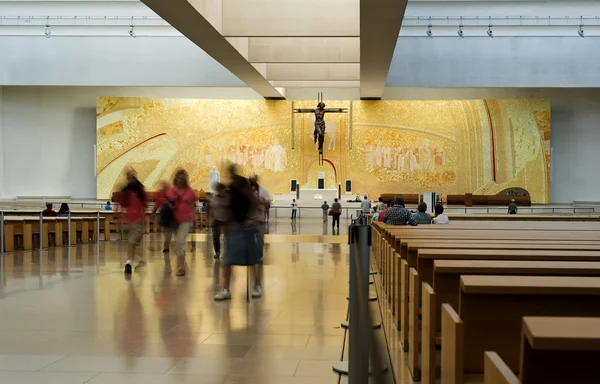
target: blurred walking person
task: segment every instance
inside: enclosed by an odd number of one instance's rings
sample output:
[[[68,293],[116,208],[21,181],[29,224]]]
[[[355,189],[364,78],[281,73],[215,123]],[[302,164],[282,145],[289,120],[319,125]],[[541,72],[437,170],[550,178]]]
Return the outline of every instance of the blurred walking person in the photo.
[[[176,172],[173,183],[173,188],[168,189],[165,194],[166,199],[172,207],[176,225],[175,229],[176,241],[177,269],[177,276],[186,276],[185,263],[186,238],[192,227],[195,213],[195,195],[189,184],[189,177],[187,171],[181,169]]]
[[[221,253],[221,235],[223,226],[230,220],[229,209],[229,200],[226,191],[225,185],[221,183],[216,183],[215,190],[215,194],[210,198],[208,210],[212,219],[212,235],[214,251],[215,253],[214,258],[219,260]]]
[[[258,176],[254,175],[249,180],[255,199],[252,209],[250,219],[255,230],[257,255],[256,255],[255,282],[252,296],[256,298],[262,296],[262,271],[264,248],[264,239],[266,231],[265,213],[270,207],[271,197],[269,191],[262,185],[258,184]]]
[[[175,224],[174,215],[172,209],[165,197],[167,192],[171,187],[168,182],[164,181],[159,182],[160,190],[155,193],[155,203],[152,212],[153,216],[155,216],[154,222],[156,227],[161,226],[163,227],[164,232],[163,253],[168,253],[170,250],[171,237]],[[158,211],[158,215],[156,215]]]
[[[230,175],[229,196],[230,220],[227,226],[227,230],[225,234],[225,253],[223,261],[223,290],[215,295],[214,299],[218,301],[231,299],[230,283],[231,279],[231,269],[232,265],[250,266],[257,264],[256,239],[255,231],[252,227],[254,223],[250,218],[253,202],[257,200],[253,195],[249,180],[238,174],[236,164],[232,164],[227,168]]]
[[[129,170],[126,175],[127,179],[127,186],[121,192],[121,199],[120,203],[123,210],[123,223],[127,234],[128,244],[127,253],[128,259],[125,265],[125,274],[132,274],[132,264],[136,254],[136,251],[142,240],[145,230],[144,222],[147,205],[147,195],[143,185],[138,179],[135,170]],[[140,254],[140,262],[135,268],[136,270],[147,265],[144,256]]]

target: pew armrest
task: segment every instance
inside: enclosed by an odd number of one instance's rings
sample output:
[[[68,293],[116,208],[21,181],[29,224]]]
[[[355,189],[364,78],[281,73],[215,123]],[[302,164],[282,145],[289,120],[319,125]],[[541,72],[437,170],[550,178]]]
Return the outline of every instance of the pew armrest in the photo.
[[[441,378],[441,382],[445,384],[463,384],[464,380],[464,324],[459,316],[449,304],[443,304],[441,317],[442,321],[442,329]]]
[[[518,378],[500,357],[496,352],[485,352],[484,357],[484,384],[521,384]]]
[[[436,348],[435,350],[437,317],[436,310],[436,295],[431,285],[427,283],[422,283],[422,319],[421,323],[422,331],[422,346],[421,353],[422,375],[421,380],[422,384],[434,384],[436,381]]]

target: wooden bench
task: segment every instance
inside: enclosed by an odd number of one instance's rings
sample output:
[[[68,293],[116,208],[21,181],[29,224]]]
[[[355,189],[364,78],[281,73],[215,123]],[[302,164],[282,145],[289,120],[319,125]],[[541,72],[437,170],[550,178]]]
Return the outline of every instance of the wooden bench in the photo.
[[[473,275],[461,277],[460,307],[458,314],[450,305],[444,304],[442,308],[442,384],[463,384],[465,374],[484,374],[484,351],[495,351],[513,372],[518,372],[522,317],[527,316],[569,316],[596,317],[600,315],[600,277],[518,276],[487,276]]]
[[[542,275],[565,276],[600,276],[600,262],[540,261],[528,261],[470,260],[434,260],[434,269],[433,288],[427,283],[423,283],[422,292],[422,329],[417,324],[415,329],[409,329],[409,344],[418,345],[421,341],[422,384],[435,383],[435,348],[437,341],[437,336],[441,330],[441,320],[439,316],[442,303],[449,305],[458,312],[459,306],[460,276],[465,275]],[[409,317],[413,318],[418,309],[415,305],[418,301],[410,302]],[[419,365],[413,359],[411,372],[418,371]],[[422,337],[418,335],[419,329],[421,329]],[[411,292],[410,301],[414,297]]]
[[[4,250],[0,250],[0,252],[13,252],[15,248],[15,237],[17,232],[16,228],[21,228],[19,229],[22,233],[23,229],[24,220],[19,218],[9,217],[5,216],[4,221]]]
[[[598,373],[597,366],[600,356],[600,318],[556,317],[524,317],[522,328],[520,366],[520,378],[517,377],[496,352],[486,352],[484,366],[484,384],[522,384],[549,383],[567,383],[590,384],[598,382]]]
[[[586,214],[557,214],[553,213],[543,214],[537,214],[521,213],[516,215],[504,214],[455,214],[449,213],[448,215],[451,222],[474,221],[485,221],[487,226],[489,221],[522,222],[600,222],[600,215]]]
[[[524,242],[533,241],[541,244],[548,241],[554,243],[575,244],[581,241],[586,241],[592,244],[600,244],[600,239],[597,239],[597,233],[593,231],[587,231],[577,234],[576,232],[536,231],[509,231],[490,231],[458,232],[452,231],[453,236],[442,238],[442,234],[447,236],[450,232],[440,230],[441,234],[434,236],[417,237],[414,241],[429,242],[436,242],[445,241],[449,239],[466,241],[470,242],[474,240],[484,243],[488,241],[501,244],[511,243],[520,244]],[[402,248],[399,244],[403,241],[408,241],[414,237],[395,237],[394,247],[382,237],[378,239],[376,235],[373,242],[375,261],[381,273],[384,291],[388,295],[388,299],[392,304],[393,313],[398,313],[395,302],[400,292],[401,280],[404,274],[400,275],[400,259],[402,259]],[[515,245],[514,248],[522,248],[529,249],[529,247],[522,247]],[[409,266],[414,267],[415,263],[409,261]],[[561,240],[574,238],[579,240]]]

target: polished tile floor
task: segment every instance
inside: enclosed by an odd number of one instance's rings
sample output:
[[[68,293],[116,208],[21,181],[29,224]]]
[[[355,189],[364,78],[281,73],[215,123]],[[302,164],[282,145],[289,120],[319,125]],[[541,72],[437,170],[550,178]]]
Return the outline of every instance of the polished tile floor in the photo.
[[[347,315],[348,267],[347,223],[342,222],[341,235],[332,235],[330,227],[315,219],[298,220],[293,226],[288,219],[272,220],[265,250],[264,298],[246,300],[247,268],[235,268],[232,286],[233,300],[226,302],[213,302],[212,295],[221,289],[220,262],[213,259],[211,247],[204,234],[192,234],[188,240],[197,242],[196,251],[187,255],[188,274],[185,278],[175,277],[175,258],[162,255],[160,234],[146,235],[143,251],[148,261],[147,267],[127,279],[122,272],[125,259],[125,244],[120,241],[0,255],[0,383],[112,384],[215,383],[221,384],[250,383],[312,384],[348,382],[332,372],[331,365],[342,358],[345,335],[339,324]]]

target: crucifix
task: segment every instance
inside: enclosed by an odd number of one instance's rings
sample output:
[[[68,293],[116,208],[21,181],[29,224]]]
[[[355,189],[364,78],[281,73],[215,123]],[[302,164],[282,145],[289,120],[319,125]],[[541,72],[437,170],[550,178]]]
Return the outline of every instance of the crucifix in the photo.
[[[318,104],[316,108],[300,108],[292,109],[294,113],[315,113],[315,119],[314,140],[316,144],[318,141],[319,161],[319,165],[323,165],[323,146],[326,127],[324,117],[326,113],[347,113],[349,109],[345,108],[325,108],[325,104],[323,101],[323,97],[322,92],[318,92]]]

